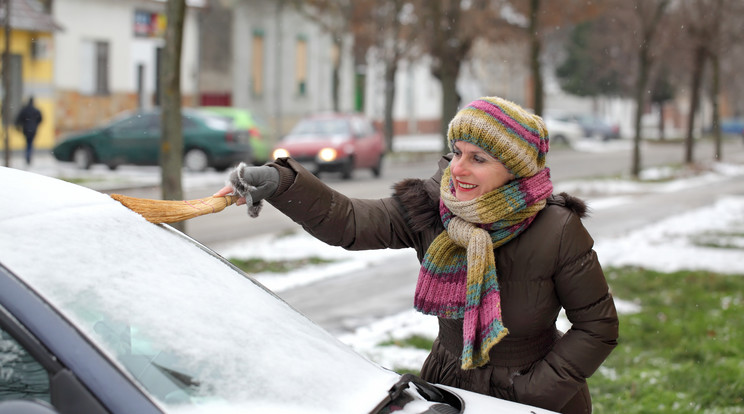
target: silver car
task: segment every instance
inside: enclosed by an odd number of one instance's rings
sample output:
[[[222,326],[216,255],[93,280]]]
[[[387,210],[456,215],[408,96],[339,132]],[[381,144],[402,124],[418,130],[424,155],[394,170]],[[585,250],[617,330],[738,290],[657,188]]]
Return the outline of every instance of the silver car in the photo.
[[[412,375],[400,375],[365,359],[214,252],[167,225],[153,225],[104,194],[66,182],[0,166],[0,293],[0,413],[345,413],[385,413],[402,406],[405,413],[543,413],[547,411],[426,382]]]

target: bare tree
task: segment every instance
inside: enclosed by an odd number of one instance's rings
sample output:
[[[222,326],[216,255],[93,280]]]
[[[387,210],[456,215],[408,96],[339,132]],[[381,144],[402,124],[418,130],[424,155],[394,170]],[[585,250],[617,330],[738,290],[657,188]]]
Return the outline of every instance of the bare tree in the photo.
[[[636,83],[634,96],[636,103],[636,111],[634,121],[634,140],[631,170],[632,176],[637,178],[640,174],[641,166],[641,155],[640,151],[641,135],[641,122],[646,101],[646,92],[649,81],[649,74],[654,63],[654,44],[658,28],[669,4],[669,0],[635,0],[634,8],[637,24],[637,38],[638,50]]]
[[[720,102],[722,97],[721,88],[723,75],[722,63],[726,57],[733,56],[730,52],[744,37],[741,28],[740,17],[744,11],[744,3],[734,0],[720,0],[715,4],[716,8],[710,11],[718,24],[712,27],[710,43],[707,49],[711,65],[710,95],[713,111],[712,118],[713,134],[715,142],[715,149],[714,158],[718,161],[723,160],[722,141],[722,134],[720,126],[721,115]]]
[[[500,15],[502,2],[493,2],[482,0],[465,1],[457,0],[416,0],[411,3],[415,5],[416,29],[418,36],[418,46],[432,59],[431,74],[440,81],[442,89],[440,132],[446,148],[448,122],[457,112],[461,99],[456,87],[457,80],[462,66],[478,38],[493,36],[500,27],[510,26]]]
[[[384,95],[383,128],[388,150],[392,150],[394,130],[393,107],[396,93],[395,80],[400,62],[403,57],[409,56],[413,43],[412,35],[416,32],[411,30],[408,23],[410,16],[405,16],[413,10],[406,10],[407,0],[390,0],[379,4],[373,13],[374,26],[365,32],[357,34],[357,38],[364,36],[373,36],[373,40],[365,44],[374,45],[375,52],[381,59],[384,65]]]
[[[350,34],[353,40],[354,67],[365,66],[368,54],[372,49],[376,56],[380,58],[384,66],[384,114],[383,127],[388,149],[392,148],[393,128],[393,104],[395,97],[395,78],[400,60],[410,49],[411,42],[407,36],[411,32],[404,20],[404,9],[409,1],[405,0],[387,0],[383,1],[371,0],[311,0],[303,1],[295,0],[294,5],[299,11],[320,25],[324,30],[332,35],[339,49],[343,46],[342,42],[345,36]],[[341,61],[336,60],[334,67],[334,107],[338,110],[338,69]]]
[[[3,127],[4,166],[11,167],[9,132],[9,124],[11,123],[10,104],[10,82],[11,78],[10,69],[11,21],[11,0],[3,0],[4,17],[3,21],[4,29],[4,47],[2,55],[2,82],[3,88],[2,107],[0,111]]]
[[[686,28],[685,32],[692,56],[692,68],[690,76],[690,87],[691,95],[687,128],[685,140],[685,148],[684,163],[691,164],[694,160],[694,139],[695,121],[701,100],[704,71],[706,64],[710,59],[713,63],[714,89],[714,124],[718,123],[718,82],[718,69],[717,58],[721,35],[721,21],[724,17],[724,8],[729,3],[724,0],[690,0],[683,2],[679,2],[677,10]],[[718,134],[720,139],[720,130]]]
[[[180,88],[181,78],[180,70],[184,19],[186,7],[185,0],[167,0],[167,25],[165,33],[165,46],[161,74],[161,111],[162,135],[160,149],[161,180],[162,198],[166,200],[177,200],[183,198],[182,182],[183,150],[181,103],[181,92]],[[185,222],[180,222],[175,225],[180,231],[185,231]]]
[[[607,0],[601,0],[590,2],[583,0],[563,0],[559,2],[540,0],[508,0],[508,7],[527,18],[522,22],[510,18],[510,30],[496,40],[513,42],[517,37],[526,39],[529,51],[527,64],[532,80],[532,100],[531,105],[535,113],[539,115],[543,115],[545,98],[543,72],[543,46],[545,39],[562,28],[595,18],[608,9]]]

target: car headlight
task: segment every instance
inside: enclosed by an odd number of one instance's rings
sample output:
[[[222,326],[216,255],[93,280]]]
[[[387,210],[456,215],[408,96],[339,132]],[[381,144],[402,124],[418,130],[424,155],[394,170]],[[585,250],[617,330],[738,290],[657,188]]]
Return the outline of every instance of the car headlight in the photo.
[[[324,148],[320,150],[318,154],[318,158],[322,161],[326,162],[330,162],[336,160],[338,154],[335,148]]]
[[[276,159],[285,157],[289,157],[290,155],[289,151],[283,148],[279,148],[275,150],[274,150],[272,154],[273,158]]]

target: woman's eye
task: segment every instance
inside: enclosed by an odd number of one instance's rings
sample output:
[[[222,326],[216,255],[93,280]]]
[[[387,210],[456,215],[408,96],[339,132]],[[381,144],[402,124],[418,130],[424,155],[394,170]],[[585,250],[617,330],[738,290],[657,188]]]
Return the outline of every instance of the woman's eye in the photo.
[[[473,157],[473,160],[478,163],[482,163],[486,161],[483,157],[477,155]]]

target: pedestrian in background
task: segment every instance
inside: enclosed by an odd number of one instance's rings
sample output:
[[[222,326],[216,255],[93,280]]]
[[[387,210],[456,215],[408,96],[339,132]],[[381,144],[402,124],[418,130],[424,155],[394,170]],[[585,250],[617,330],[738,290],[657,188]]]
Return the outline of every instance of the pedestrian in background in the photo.
[[[26,150],[25,154],[26,164],[30,166],[31,162],[33,149],[33,144],[38,128],[42,121],[43,117],[40,110],[34,106],[34,99],[32,95],[29,99],[27,103],[19,112],[15,120],[15,126],[24,134],[26,141]]]
[[[229,175],[229,184],[215,194],[235,193],[242,197],[237,204],[248,204],[250,216],[257,216],[264,198],[319,240],[351,250],[414,247],[421,265],[413,305],[419,311],[439,318],[439,332],[420,374],[425,380],[565,413],[591,413],[592,406],[586,379],[594,373],[617,344],[618,322],[614,301],[593,247],[593,240],[581,222],[588,208],[581,200],[566,194],[555,195],[546,162],[549,134],[541,118],[506,100],[492,96],[476,100],[458,112],[448,126],[448,144],[453,153],[440,159],[438,172],[428,180],[408,179],[395,185],[393,196],[381,199],[350,199],[327,186],[291,158],[282,158],[262,167],[239,166]],[[556,320],[563,307],[572,326],[565,334],[556,329]]]

